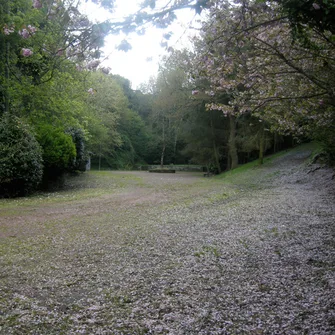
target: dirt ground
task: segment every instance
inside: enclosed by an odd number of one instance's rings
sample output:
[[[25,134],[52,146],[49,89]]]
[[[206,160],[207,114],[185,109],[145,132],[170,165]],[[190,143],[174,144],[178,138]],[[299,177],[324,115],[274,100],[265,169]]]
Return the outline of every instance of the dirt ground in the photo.
[[[286,154],[265,165],[235,176],[206,178],[200,173],[157,174],[145,172],[112,172],[94,173],[68,180],[67,191],[36,195],[35,197],[0,201],[0,334],[335,334],[335,240],[334,231],[335,213],[334,170],[317,165],[307,165],[306,160],[311,152],[307,149],[300,149]]]

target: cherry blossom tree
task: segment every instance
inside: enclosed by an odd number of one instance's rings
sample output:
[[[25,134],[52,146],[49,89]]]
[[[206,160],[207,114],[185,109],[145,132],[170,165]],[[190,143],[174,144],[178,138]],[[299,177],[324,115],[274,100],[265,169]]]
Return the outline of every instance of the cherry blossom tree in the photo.
[[[208,94],[215,95],[225,92],[230,95],[229,103],[210,103],[207,107],[213,110],[219,110],[229,117],[236,117],[244,113],[251,113],[262,121],[267,121],[272,125],[272,129],[298,136],[312,136],[316,128],[332,127],[334,123],[334,50],[333,35],[331,31],[324,30],[306,29],[305,34],[308,38],[308,45],[302,41],[297,41],[292,33],[290,22],[282,14],[278,5],[274,4],[243,0],[233,3],[218,1],[211,7],[208,19],[203,26],[201,39],[196,42],[198,52],[197,65],[197,75],[207,77],[211,84]]]

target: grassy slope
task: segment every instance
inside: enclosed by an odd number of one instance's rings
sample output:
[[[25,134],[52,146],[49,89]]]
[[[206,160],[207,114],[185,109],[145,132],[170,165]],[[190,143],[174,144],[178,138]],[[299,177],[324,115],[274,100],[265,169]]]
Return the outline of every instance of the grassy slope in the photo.
[[[219,176],[219,178],[225,178],[226,180],[237,181],[241,174],[247,174],[251,172],[256,172],[256,174],[260,170],[269,166],[278,158],[283,156],[301,151],[310,151],[310,158],[322,151],[320,145],[314,142],[302,144],[292,149],[288,150],[281,151],[275,154],[269,155],[264,158],[264,164],[260,165],[258,160],[253,161],[249,163],[242,165],[235,169],[224,173]],[[310,160],[309,160],[306,161],[307,165]]]

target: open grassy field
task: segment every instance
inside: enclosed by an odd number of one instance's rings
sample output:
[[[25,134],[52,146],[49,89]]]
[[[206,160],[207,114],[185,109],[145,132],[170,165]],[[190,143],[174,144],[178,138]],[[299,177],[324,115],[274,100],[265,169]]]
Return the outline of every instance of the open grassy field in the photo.
[[[68,180],[63,191],[37,194],[30,197],[0,201],[0,334],[310,334],[333,334],[335,330],[335,191],[333,170],[308,163],[314,149],[312,145],[305,145],[266,160],[263,166],[252,164],[216,177],[204,178],[202,173],[154,174],[142,171],[128,172],[103,171],[86,173]]]

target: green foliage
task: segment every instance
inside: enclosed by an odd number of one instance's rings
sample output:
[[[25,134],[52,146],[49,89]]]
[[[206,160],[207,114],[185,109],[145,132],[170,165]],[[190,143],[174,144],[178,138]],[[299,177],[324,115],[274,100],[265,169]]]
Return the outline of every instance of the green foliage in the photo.
[[[189,103],[190,90],[185,71],[180,68],[177,61],[175,63],[173,56],[173,61],[167,58],[163,65],[155,83],[152,86],[151,90],[154,94],[150,119],[151,128],[157,140],[155,142],[160,148],[160,152],[154,160],[154,163],[159,160],[161,165],[173,163],[179,163],[176,161],[177,155],[177,148],[180,147],[181,141],[180,141],[183,119],[190,108]]]
[[[275,0],[281,7],[285,15],[287,15],[294,30],[298,33],[300,33],[308,26],[321,32],[328,31],[335,33],[335,25],[334,21],[335,11],[335,6],[334,1],[310,0]]]
[[[147,155],[148,151],[149,137],[147,129],[143,121],[139,115],[135,112],[127,108],[122,114],[119,122],[118,129],[122,137],[123,144],[120,148],[121,151],[125,151],[129,152],[132,156],[131,160],[127,162],[133,165],[143,160]]]
[[[249,115],[244,115],[238,119],[238,128],[236,140],[237,147],[244,164],[245,163],[256,158],[259,154],[260,150],[263,152],[270,150],[273,145],[273,141],[276,135],[270,132],[270,125],[263,121]]]
[[[89,134],[88,141],[88,150],[92,152],[95,155],[101,155],[106,158],[112,155],[115,151],[122,143],[121,137],[117,128],[120,117],[123,111],[127,109],[128,101],[123,92],[120,86],[111,76],[100,73],[90,73],[88,84],[92,89],[94,94],[87,94],[86,101],[88,107],[87,116],[87,129]]]
[[[9,115],[4,115],[0,123],[0,196],[14,196],[27,194],[35,189],[41,181],[43,168],[42,159],[42,154],[41,149],[30,129],[23,121],[16,117]]]
[[[88,142],[89,149],[95,157],[94,162],[98,156],[113,169],[128,169],[133,167],[135,163],[143,161],[146,155],[149,135],[145,124],[137,111],[137,107],[136,103],[130,103],[129,99],[135,95],[131,88],[128,80],[120,76],[108,75],[101,73],[92,73],[89,77],[89,85],[93,88],[93,94],[87,95],[87,103],[90,107],[89,115],[89,121],[87,127],[89,137]]]
[[[227,119],[219,112],[206,112],[204,105],[201,100],[199,101],[195,100],[194,103],[197,103],[196,108],[192,109],[188,115],[187,122],[183,124],[182,131],[182,137],[186,144],[185,148],[183,150],[184,155],[189,157],[190,162],[207,166],[208,170],[212,167],[216,167],[216,171],[218,168],[215,154],[217,151],[218,158],[221,162],[222,167],[224,167],[222,160],[226,155],[225,151],[226,147],[225,147],[228,140],[228,124]]]
[[[122,141],[122,145],[118,148],[117,149],[114,154],[110,159],[107,159],[108,162],[113,169],[129,170],[130,169],[134,166],[135,162],[135,158],[136,154],[133,146],[131,141],[127,135],[123,134],[121,137]]]
[[[67,134],[71,135],[73,143],[75,144],[76,152],[76,157],[75,159],[70,166],[70,169],[74,171],[84,171],[86,170],[86,166],[88,159],[88,153],[86,152],[85,145],[85,138],[84,133],[82,129],[78,128],[71,127],[66,130],[66,134]]]
[[[76,147],[72,139],[71,135],[67,134],[60,128],[55,128],[50,125],[43,124],[39,126],[37,138],[43,150],[43,156],[45,171],[45,177],[56,177],[62,174],[74,164],[76,156]]]
[[[333,166],[335,166],[335,131],[334,133],[335,125],[335,119],[328,123],[330,124],[324,125],[321,127],[315,128],[314,133],[314,139],[315,139],[321,143],[322,150],[326,155],[326,159],[329,164]]]

